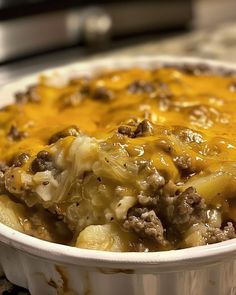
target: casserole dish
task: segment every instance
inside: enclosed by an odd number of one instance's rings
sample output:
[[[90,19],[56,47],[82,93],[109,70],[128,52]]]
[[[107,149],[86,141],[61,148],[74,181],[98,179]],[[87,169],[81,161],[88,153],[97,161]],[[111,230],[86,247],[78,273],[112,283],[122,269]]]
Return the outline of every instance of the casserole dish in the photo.
[[[232,294],[234,290],[234,259],[236,248],[234,244],[235,239],[217,244],[197,247],[189,249],[177,250],[172,250],[165,252],[141,253],[114,253],[74,248],[42,241],[15,231],[1,224],[0,229],[1,250],[0,259],[2,267],[9,280],[16,284],[29,289],[32,294],[155,294]],[[68,66],[55,70],[46,71],[45,75],[50,76],[50,83],[62,85],[67,79],[80,75],[87,75],[98,72],[106,68],[120,68],[141,67],[150,69],[164,66],[173,65],[177,66],[209,68],[214,72],[228,75],[234,72],[234,67],[227,64],[193,59],[177,59],[168,57],[150,58],[140,58],[129,59],[101,60]],[[6,86],[2,90],[2,105],[9,103],[14,93],[23,87],[37,82],[37,74]]]

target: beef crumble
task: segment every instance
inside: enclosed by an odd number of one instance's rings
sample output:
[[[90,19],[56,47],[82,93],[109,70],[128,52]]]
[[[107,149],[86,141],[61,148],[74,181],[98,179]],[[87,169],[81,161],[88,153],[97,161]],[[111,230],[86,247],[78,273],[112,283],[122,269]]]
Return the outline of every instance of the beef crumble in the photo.
[[[108,100],[108,101],[114,98],[114,95],[112,91],[104,87],[98,87],[93,91],[92,96],[95,100],[106,100],[104,101]]]
[[[229,87],[229,91],[234,92],[236,92],[236,81],[232,81],[234,82],[230,83]]]
[[[202,223],[206,222],[207,215],[206,214],[207,207],[203,199],[196,191],[193,187],[189,187],[183,192],[175,198],[173,205],[173,210],[171,213],[168,209],[168,221],[172,223],[173,227],[180,232],[184,232],[188,228],[195,223],[203,222]]]
[[[180,155],[182,156],[178,156],[174,158],[174,162],[179,169],[182,170],[187,170],[191,171],[192,163],[191,157],[190,157],[186,155]]]
[[[26,137],[27,135],[27,133],[23,131],[18,130],[18,128],[14,125],[13,124],[10,128],[10,129],[7,135],[10,139],[14,141],[18,141]]]
[[[32,162],[31,167],[31,169],[33,173],[42,172],[47,170],[51,170],[54,168],[52,156],[46,151],[43,150],[38,153],[36,157]]]
[[[156,249],[168,244],[174,244],[175,245],[181,242],[185,236],[185,233],[195,224],[203,224],[204,231],[200,233],[204,238],[206,244],[216,243],[230,239],[235,238],[236,234],[234,226],[232,222],[228,222],[226,226],[222,229],[218,227],[207,226],[207,212],[208,208],[204,201],[204,199],[197,193],[195,188],[191,187],[179,194],[175,187],[175,193],[172,186],[171,193],[168,195],[161,185],[154,196],[145,196],[141,194],[138,197],[139,204],[130,209],[125,220],[123,225],[126,230],[130,230],[136,233],[141,239],[148,240],[152,240],[154,244],[152,247]],[[147,250],[147,247],[140,248]]]
[[[232,222],[227,222],[227,225],[223,227],[223,229],[212,227],[207,227],[207,230],[205,236],[206,240],[208,244],[217,243],[223,241],[230,240],[228,239],[236,238],[236,233],[235,228]]]
[[[52,135],[49,140],[49,144],[52,144],[58,141],[59,139],[64,138],[69,136],[73,136],[75,137],[79,135],[80,133],[80,131],[78,127],[74,125],[72,125],[67,128]]]
[[[149,136],[153,134],[153,129],[152,125],[149,121],[145,119],[146,120],[144,120],[140,123],[139,124],[134,132],[136,137],[147,135],[149,135]]]
[[[132,132],[132,128],[128,126],[123,125],[118,128],[118,133],[123,134],[121,135],[125,135],[131,138],[134,138],[135,136],[135,134],[133,130]]]
[[[165,231],[160,220],[156,215],[156,214],[153,210],[149,210],[146,208],[132,208],[129,212],[127,218],[123,224],[124,228],[128,230],[132,230],[136,233],[137,233],[139,237],[153,240],[159,245],[160,245],[164,246],[167,242],[164,236]]]
[[[29,154],[25,153],[22,153],[18,155],[13,158],[11,165],[13,165],[15,167],[22,167],[24,164],[25,163],[29,160],[30,157]]]
[[[15,99],[16,103],[20,104],[24,104],[29,102],[34,103],[39,103],[41,100],[40,96],[38,92],[38,87],[35,85],[33,85],[29,87],[26,92],[19,92],[15,94]]]
[[[83,95],[79,92],[78,91],[76,92],[70,93],[62,95],[59,99],[59,101],[62,105],[61,109],[63,110],[70,107],[75,107],[79,105],[82,101],[83,99]]]
[[[137,80],[133,82],[128,86],[128,91],[133,94],[136,94],[149,93],[153,92],[155,89],[154,85],[150,82],[146,81]]]
[[[127,126],[123,125],[118,128],[118,133],[125,135],[131,138],[134,138],[147,135],[148,136],[152,135],[153,133],[153,127],[151,123],[147,120],[146,119],[142,121],[141,121],[134,130],[129,126]]]

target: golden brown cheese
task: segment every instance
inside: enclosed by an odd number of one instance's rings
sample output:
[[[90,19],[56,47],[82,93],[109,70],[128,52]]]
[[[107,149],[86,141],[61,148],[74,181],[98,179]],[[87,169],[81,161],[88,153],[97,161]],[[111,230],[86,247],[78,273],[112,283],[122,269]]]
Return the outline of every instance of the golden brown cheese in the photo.
[[[122,70],[105,73],[91,79],[83,78],[74,79],[64,87],[55,87],[47,85],[47,81],[43,79],[35,86],[31,87],[27,94],[17,94],[17,103],[3,108],[0,113],[0,161],[11,166],[14,157],[22,153],[27,153],[33,159],[40,150],[49,150],[53,135],[71,126],[77,126],[79,132],[114,145],[122,145],[130,158],[149,160],[164,178],[166,183],[174,183],[181,192],[190,187],[196,188],[198,193],[204,200],[209,211],[211,207],[217,209],[220,213],[221,222],[218,228],[222,230],[222,223],[229,221],[236,221],[236,208],[234,200],[236,194],[236,76],[226,76],[207,73],[193,74],[173,68],[151,70],[138,69]],[[188,237],[182,236],[185,242],[181,240],[176,247],[189,246],[204,243],[194,236],[190,228]],[[70,146],[73,139],[70,135],[67,139],[61,141],[61,145]],[[30,160],[22,169],[32,174]],[[138,235],[139,242],[144,238],[135,227],[133,231]],[[64,203],[58,205],[57,210],[63,210]],[[130,194],[135,196],[135,187]],[[164,245],[156,247],[156,249],[163,249]],[[201,226],[197,221],[193,226]],[[167,244],[166,249],[174,247]],[[150,126],[150,132],[145,133]],[[145,125],[138,125],[143,121]],[[155,248],[152,244],[149,249]]]
[[[206,153],[217,153],[216,160],[235,160],[235,137],[236,133],[235,124],[235,102],[236,92],[229,87],[233,82],[233,77],[203,76],[188,75],[174,69],[161,69],[153,72],[136,69],[129,71],[117,72],[99,77],[89,82],[93,88],[104,87],[114,92],[115,99],[107,101],[103,99],[82,99],[78,106],[74,107],[63,105],[63,96],[72,95],[81,88],[75,83],[62,88],[56,88],[40,84],[34,90],[40,98],[39,103],[17,104],[2,109],[0,116],[1,127],[1,161],[10,160],[13,155],[22,151],[32,152],[45,145],[52,134],[71,125],[78,125],[86,134],[100,138],[107,137],[122,124],[133,118],[140,120],[145,118],[151,120],[154,124],[169,128],[176,126],[190,128],[203,133],[209,147],[209,152],[205,143],[196,146],[197,154],[205,156],[204,159],[208,160]],[[150,93],[131,93],[126,89],[135,80],[152,82],[158,87]],[[8,135],[12,125],[21,131],[26,132],[28,136],[19,141],[13,141]],[[161,99],[159,98],[165,95],[165,86],[172,97]]]

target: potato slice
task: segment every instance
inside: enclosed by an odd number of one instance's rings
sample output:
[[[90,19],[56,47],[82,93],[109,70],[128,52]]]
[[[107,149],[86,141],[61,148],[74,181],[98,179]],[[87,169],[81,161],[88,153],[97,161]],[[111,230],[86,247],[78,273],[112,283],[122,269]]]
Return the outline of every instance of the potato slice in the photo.
[[[228,173],[220,171],[206,176],[194,178],[186,183],[186,188],[192,186],[196,189],[199,194],[204,198],[207,204],[217,205],[218,202],[223,199],[234,198],[236,195],[236,177],[230,173]]]
[[[203,224],[194,224],[185,234],[185,238],[184,238],[182,247],[189,247],[205,245],[206,243],[204,236],[204,235],[206,232],[206,226]]]
[[[23,221],[25,217],[23,205],[13,202],[9,197],[5,195],[1,195],[0,198],[0,222],[12,228],[21,232],[24,232],[23,227],[21,221]]]
[[[76,247],[90,249],[108,251],[119,252],[130,251],[130,246],[132,242],[135,238],[132,234],[122,231],[119,226],[113,223],[102,225],[91,225],[86,227],[79,235],[76,242]]]

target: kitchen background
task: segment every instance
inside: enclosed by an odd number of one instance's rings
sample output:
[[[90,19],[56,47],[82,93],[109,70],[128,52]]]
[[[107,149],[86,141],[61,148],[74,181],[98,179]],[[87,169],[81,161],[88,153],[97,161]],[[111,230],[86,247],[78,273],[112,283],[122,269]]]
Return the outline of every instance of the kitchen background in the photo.
[[[136,54],[140,55],[147,54],[195,55],[210,58],[216,58],[232,60],[236,59],[233,55],[236,47],[236,0],[230,0],[122,0],[59,0],[55,1],[45,0],[0,0],[0,84],[3,84],[22,75],[52,67],[57,66],[87,58],[93,58],[99,55],[109,56],[114,54],[131,55]]]
[[[49,67],[53,67],[82,60],[103,57],[146,55],[163,55],[194,56],[206,58],[225,60],[236,63],[236,0],[135,0],[59,0],[55,1],[45,0],[0,0],[0,86],[12,80]],[[27,290],[23,290],[11,284],[2,274],[0,281],[0,294],[28,294]]]

